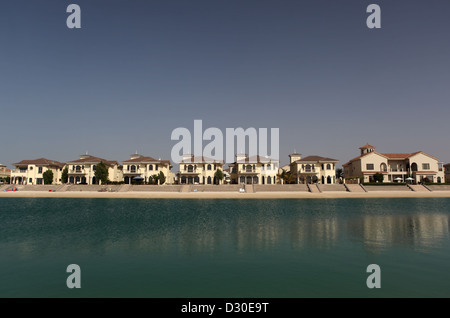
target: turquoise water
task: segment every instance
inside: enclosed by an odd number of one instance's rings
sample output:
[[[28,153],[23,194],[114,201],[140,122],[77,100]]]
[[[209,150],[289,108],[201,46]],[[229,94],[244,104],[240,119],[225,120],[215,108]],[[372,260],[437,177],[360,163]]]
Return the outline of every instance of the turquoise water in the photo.
[[[278,200],[125,199],[1,198],[0,203],[0,297],[288,297],[450,297],[450,199],[443,198],[409,199],[289,199]],[[69,289],[66,285],[66,269],[69,264],[78,264],[81,268],[81,289]],[[378,264],[381,268],[381,289],[369,289],[366,285],[366,269],[369,264]]]

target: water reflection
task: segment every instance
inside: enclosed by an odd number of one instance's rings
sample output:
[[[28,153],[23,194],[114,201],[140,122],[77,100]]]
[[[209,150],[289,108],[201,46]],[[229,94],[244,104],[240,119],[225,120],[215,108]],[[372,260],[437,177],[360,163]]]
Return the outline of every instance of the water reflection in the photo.
[[[449,218],[448,214],[425,214],[407,215],[388,215],[376,216],[366,215],[358,219],[348,221],[348,232],[354,241],[361,241],[367,250],[373,252],[378,252],[382,250],[393,246],[406,247],[425,252],[430,251],[434,248],[440,247],[444,241],[450,237],[449,232]]]
[[[408,248],[425,252],[438,248],[449,241],[450,213],[443,210],[449,201],[443,201],[434,207],[427,206],[428,212],[420,211],[420,206],[406,199],[390,209],[392,203],[375,206],[369,206],[360,201],[328,200],[326,206],[318,200],[260,200],[256,202],[230,200],[225,202],[218,200],[193,201],[185,200],[136,200],[132,202],[124,200],[116,200],[112,202],[85,202],[74,207],[70,201],[59,201],[52,211],[47,202],[40,202],[24,210],[20,210],[20,205],[1,210],[0,237],[0,253],[25,257],[48,254],[68,254],[72,253],[101,255],[115,253],[146,253],[150,255],[194,255],[202,253],[221,255],[228,253],[245,254],[262,251],[285,251],[291,253],[308,249],[329,250],[347,244],[363,248],[370,253],[379,253],[390,247]]]

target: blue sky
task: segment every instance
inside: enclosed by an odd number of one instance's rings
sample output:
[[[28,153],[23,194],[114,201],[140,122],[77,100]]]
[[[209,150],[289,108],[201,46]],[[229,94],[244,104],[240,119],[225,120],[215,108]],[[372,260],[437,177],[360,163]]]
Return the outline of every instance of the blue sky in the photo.
[[[0,162],[7,165],[25,159],[46,158],[61,161],[73,160],[84,152],[111,160],[125,160],[137,150],[140,154],[169,159],[172,146],[177,142],[170,140],[171,131],[179,126],[193,129],[194,119],[203,119],[203,127],[280,128],[280,155],[282,163],[287,163],[289,154],[295,150],[305,155],[319,155],[339,159],[341,165],[359,154],[358,148],[366,143],[374,144],[379,152],[413,152],[422,150],[450,163],[450,150],[448,146],[450,106],[450,21],[448,17],[450,2],[434,0],[399,0],[393,1],[333,0],[285,1],[265,0],[79,1],[19,1],[4,2],[0,14],[0,105],[1,115]],[[372,30],[366,27],[366,8],[371,2],[380,5],[382,12],[382,29]],[[68,29],[66,8],[71,2],[81,6],[82,29]]]

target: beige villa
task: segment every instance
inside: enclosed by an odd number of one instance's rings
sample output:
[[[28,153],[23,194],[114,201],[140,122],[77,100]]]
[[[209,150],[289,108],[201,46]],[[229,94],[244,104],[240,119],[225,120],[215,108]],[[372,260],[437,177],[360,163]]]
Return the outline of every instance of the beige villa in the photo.
[[[182,160],[179,165],[179,172],[177,173],[178,183],[183,184],[222,184],[224,180],[216,180],[215,174],[218,169],[221,169],[223,172],[223,161],[213,159],[201,156],[196,156],[189,154],[184,154]]]
[[[123,167],[123,180],[126,184],[130,184],[132,180],[137,181],[139,180],[145,183],[152,181],[152,176],[160,174],[161,171],[166,179],[165,184],[173,184],[175,177],[171,170],[172,166],[169,160],[153,159],[155,158],[139,155],[141,154],[134,154],[130,156],[130,160],[122,161]]]
[[[66,166],[68,169],[68,182],[74,184],[96,184],[95,171],[97,165],[102,162],[107,166],[108,170],[108,178],[110,181],[117,182],[122,181],[122,172],[121,167],[117,161],[106,160],[101,158],[85,154],[86,155],[81,155],[79,159],[67,162]]]
[[[269,157],[258,156],[260,155],[250,157],[246,154],[237,154],[235,163],[229,163],[230,171],[231,183],[238,184],[275,184],[279,181],[277,176],[279,168],[279,160],[273,159]]]
[[[444,167],[445,179],[445,183],[450,183],[450,163],[448,163],[443,166]]]
[[[6,166],[0,163],[0,179],[4,179],[8,177],[11,177],[11,170],[7,168],[6,167]]]
[[[289,155],[290,159],[290,172],[296,179],[297,184],[313,183],[330,184],[336,184],[336,165],[338,162],[338,160],[330,158],[313,155],[302,158],[301,155],[302,154],[294,153]]]
[[[23,160],[17,163],[12,164],[17,168],[11,171],[11,184],[30,184],[28,185],[44,184],[43,177],[43,173],[48,170],[51,170],[53,173],[53,184],[61,184],[61,178],[62,168],[64,167],[64,163],[44,158],[38,158],[40,159],[28,160]]]
[[[360,182],[374,182],[373,177],[375,173],[381,173],[384,177],[383,182],[406,182],[408,177],[412,182],[420,182],[427,181],[437,183],[444,183],[444,178],[443,163],[434,157],[421,151],[410,153],[377,153],[374,146],[367,144],[359,148],[360,156],[352,159],[343,165],[345,178],[360,178]]]

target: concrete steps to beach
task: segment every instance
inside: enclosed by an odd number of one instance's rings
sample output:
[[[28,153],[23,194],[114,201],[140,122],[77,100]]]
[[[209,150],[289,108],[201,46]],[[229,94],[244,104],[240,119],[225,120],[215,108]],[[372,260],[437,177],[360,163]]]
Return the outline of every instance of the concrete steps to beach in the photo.
[[[417,192],[429,192],[431,191],[422,185],[409,185],[408,183],[408,186],[412,191]]]
[[[321,191],[319,187],[318,188],[317,184],[307,184],[307,186],[309,190],[309,192],[314,193],[321,193]]]
[[[136,192],[180,192],[182,186],[178,185],[132,185],[129,191]]]
[[[346,189],[350,192],[361,193],[366,192],[364,188],[359,184],[345,184]]]
[[[347,190],[344,185],[345,184],[321,184],[319,187],[322,192],[346,192]]]
[[[274,184],[270,185],[254,185],[254,191],[257,192],[307,192],[309,191],[306,184],[278,184],[272,185]]]
[[[117,190],[117,192],[128,192],[130,189],[132,185],[130,184],[123,184],[119,186]]]

